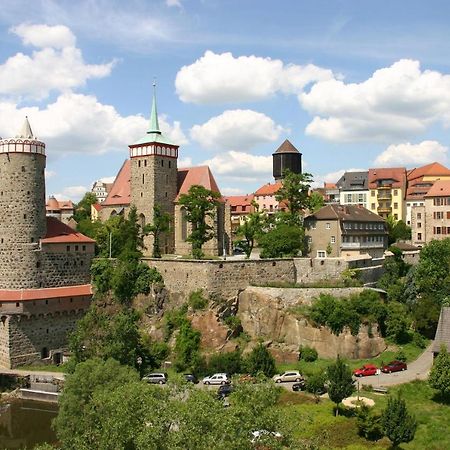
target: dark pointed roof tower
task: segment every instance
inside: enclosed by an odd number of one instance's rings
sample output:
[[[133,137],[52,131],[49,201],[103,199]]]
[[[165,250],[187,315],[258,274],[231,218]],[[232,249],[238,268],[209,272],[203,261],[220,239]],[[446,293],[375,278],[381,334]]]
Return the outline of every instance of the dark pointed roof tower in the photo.
[[[274,178],[278,181],[283,179],[283,174],[286,169],[298,174],[302,173],[302,155],[287,138],[273,154],[273,174]]]

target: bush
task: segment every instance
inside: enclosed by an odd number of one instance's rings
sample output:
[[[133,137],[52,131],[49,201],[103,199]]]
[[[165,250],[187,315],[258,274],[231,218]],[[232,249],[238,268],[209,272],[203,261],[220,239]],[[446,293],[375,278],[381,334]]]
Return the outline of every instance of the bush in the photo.
[[[406,362],[407,358],[405,352],[402,350],[401,350],[395,355],[395,359],[399,361]]]
[[[362,405],[356,412],[357,418],[357,422],[359,434],[369,440],[377,441],[383,437],[383,431],[381,423],[381,416],[373,413],[370,408],[366,405]]]
[[[181,328],[181,325],[188,320],[186,316],[187,308],[187,304],[183,305],[180,308],[166,311],[164,315],[164,337],[166,341],[170,338],[174,330]]]
[[[238,335],[243,331],[241,320],[236,316],[230,315],[224,319],[224,323],[232,330],[233,334]]]
[[[308,346],[300,346],[299,351],[299,360],[302,360],[306,362],[312,362],[317,360],[318,356],[317,350]]]
[[[188,301],[188,304],[194,311],[201,310],[205,309],[208,304],[208,300],[207,299],[203,297],[203,291],[204,290],[200,289],[190,293]]]
[[[208,373],[226,373],[230,376],[242,372],[242,363],[241,352],[238,350],[232,352],[220,353],[216,354],[211,357],[208,363]]]
[[[186,319],[182,324],[178,335],[177,335],[175,347],[176,357],[175,367],[177,371],[181,371],[193,366],[200,346],[201,333],[193,328],[189,320]]]
[[[275,374],[276,370],[275,360],[268,350],[263,344],[260,344],[256,347],[255,347],[245,360],[245,366],[247,370],[251,375],[256,376],[259,372],[263,373],[267,377],[271,377]]]

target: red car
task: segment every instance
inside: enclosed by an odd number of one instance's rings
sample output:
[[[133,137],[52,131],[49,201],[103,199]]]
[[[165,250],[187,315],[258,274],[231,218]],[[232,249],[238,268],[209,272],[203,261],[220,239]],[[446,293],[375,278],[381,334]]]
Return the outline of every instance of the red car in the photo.
[[[369,376],[377,374],[378,369],[377,368],[377,367],[371,364],[367,364],[362,367],[353,371],[354,376],[359,377]]]
[[[407,369],[407,365],[405,362],[399,361],[393,361],[388,364],[382,367],[381,371],[385,373],[390,373],[395,372],[402,371]]]

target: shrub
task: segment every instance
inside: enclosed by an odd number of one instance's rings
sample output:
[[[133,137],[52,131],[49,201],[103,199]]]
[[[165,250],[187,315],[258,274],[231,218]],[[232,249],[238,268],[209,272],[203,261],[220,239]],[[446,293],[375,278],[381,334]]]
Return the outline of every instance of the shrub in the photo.
[[[233,334],[239,335],[243,330],[240,318],[236,316],[230,315],[224,319],[224,323],[232,330]]]
[[[401,350],[395,355],[395,359],[399,361],[406,362],[407,358],[405,352],[402,350]]]
[[[200,346],[201,333],[193,328],[189,320],[186,319],[181,325],[179,334],[177,335],[175,347],[176,357],[175,367],[177,371],[181,371],[193,365]]]
[[[201,310],[205,309],[208,304],[208,300],[207,299],[203,297],[203,291],[204,290],[200,289],[190,293],[188,300],[189,305],[194,311]]]
[[[373,413],[370,408],[366,405],[362,405],[356,412],[357,418],[357,422],[359,434],[369,440],[377,441],[383,437],[383,431],[381,423],[381,416]]]
[[[316,396],[318,401],[318,397],[319,393],[323,392],[324,385],[326,380],[325,374],[322,372],[317,372],[312,374],[307,378],[306,385],[306,390]]]
[[[230,376],[242,372],[242,363],[241,352],[238,350],[232,352],[220,353],[216,354],[211,357],[208,363],[208,373],[226,373]]]
[[[312,362],[317,360],[318,356],[317,350],[308,346],[300,346],[299,351],[299,360],[302,360],[306,362]]]
[[[381,422],[384,433],[391,441],[395,449],[400,443],[406,443],[413,440],[417,426],[417,423],[414,417],[408,412],[405,401],[400,398],[389,398],[387,406],[383,412],[381,418]]]
[[[167,341],[171,336],[174,330],[179,329],[184,322],[188,321],[187,316],[186,318],[187,306],[186,304],[180,307],[181,308],[166,311],[164,315],[164,337]]]
[[[249,373],[254,376],[261,372],[267,377],[271,377],[274,375],[276,370],[275,361],[273,357],[268,350],[263,344],[260,344],[256,347],[255,347],[245,360],[245,366]]]

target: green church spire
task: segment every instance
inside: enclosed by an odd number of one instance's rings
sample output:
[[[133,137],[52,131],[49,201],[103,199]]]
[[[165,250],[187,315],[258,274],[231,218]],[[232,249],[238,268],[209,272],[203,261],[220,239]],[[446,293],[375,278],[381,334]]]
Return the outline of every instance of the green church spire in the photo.
[[[161,131],[160,131],[158,118],[156,100],[156,82],[153,82],[153,97],[151,114],[150,119],[149,129],[146,134],[149,134],[154,133],[161,134]]]

